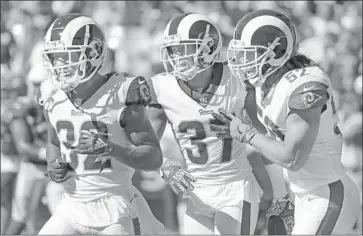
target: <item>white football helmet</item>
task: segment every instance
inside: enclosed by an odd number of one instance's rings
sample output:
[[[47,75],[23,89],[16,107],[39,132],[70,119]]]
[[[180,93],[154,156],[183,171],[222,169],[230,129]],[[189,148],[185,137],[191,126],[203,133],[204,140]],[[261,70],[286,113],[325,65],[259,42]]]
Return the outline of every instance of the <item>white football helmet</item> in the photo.
[[[65,91],[70,91],[82,83],[88,80],[99,70],[103,63],[106,50],[104,33],[98,24],[92,19],[81,14],[72,13],[58,18],[52,23],[47,32],[45,38],[44,49],[42,52],[44,65],[45,69],[49,72],[52,77],[55,86]],[[67,76],[67,69],[69,68],[75,69],[76,73],[72,76]],[[60,57],[64,63],[59,66],[56,62]]]
[[[278,12],[271,10],[257,10],[246,15],[240,20],[235,28],[233,38],[230,42],[228,47],[227,56],[230,69],[233,75],[244,81],[248,80],[253,86],[262,86],[267,77],[284,65],[288,60],[296,55],[298,50],[295,28],[291,20],[286,16]]]
[[[218,58],[222,45],[222,37],[220,31],[214,22],[204,15],[197,13],[185,13],[172,18],[169,23],[168,23],[164,32],[164,43],[160,50],[162,61],[167,74],[172,74],[183,80],[190,80],[197,74],[212,66]],[[185,70],[182,60],[190,58],[195,63],[192,67]]]

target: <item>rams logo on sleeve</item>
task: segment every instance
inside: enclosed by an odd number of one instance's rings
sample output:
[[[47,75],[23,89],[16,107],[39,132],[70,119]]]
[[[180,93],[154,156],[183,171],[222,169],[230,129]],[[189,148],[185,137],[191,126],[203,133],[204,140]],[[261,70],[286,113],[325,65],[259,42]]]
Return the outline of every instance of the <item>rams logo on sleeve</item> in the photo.
[[[324,98],[323,97],[315,93],[311,92],[308,92],[304,94],[303,95],[302,99],[304,104],[306,108],[310,108],[311,107],[315,104],[319,102],[319,101]]]
[[[290,96],[288,104],[290,109],[302,110],[304,109],[315,108],[324,105],[327,101],[329,97],[329,95],[328,90],[327,92],[328,87],[326,84],[319,82],[315,81],[311,81],[303,84],[299,86],[294,90]]]
[[[140,76],[137,76],[139,77],[129,79],[129,77],[127,81],[128,86],[126,94],[126,100],[125,104],[127,105],[136,104],[142,104],[146,106],[147,106],[151,99],[150,96],[150,90],[148,85],[144,77]]]
[[[147,104],[150,100],[151,99],[150,95],[150,91],[148,86],[145,82],[144,84],[140,85],[140,91],[139,89],[140,95],[143,101]]]

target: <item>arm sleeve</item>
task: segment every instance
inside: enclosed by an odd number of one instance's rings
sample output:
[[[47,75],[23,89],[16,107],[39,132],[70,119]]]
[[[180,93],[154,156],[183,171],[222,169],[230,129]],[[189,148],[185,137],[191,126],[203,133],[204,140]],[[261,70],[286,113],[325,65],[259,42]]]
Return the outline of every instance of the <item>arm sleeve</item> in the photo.
[[[288,101],[288,105],[291,110],[301,110],[313,108],[316,108],[325,104],[329,98],[328,85],[318,81],[309,81],[300,85],[292,91]]]
[[[124,89],[124,93],[125,105],[127,106],[135,104],[141,104],[145,106],[149,105],[151,99],[149,86],[144,77],[140,76],[136,76],[138,77],[127,78],[125,84]]]

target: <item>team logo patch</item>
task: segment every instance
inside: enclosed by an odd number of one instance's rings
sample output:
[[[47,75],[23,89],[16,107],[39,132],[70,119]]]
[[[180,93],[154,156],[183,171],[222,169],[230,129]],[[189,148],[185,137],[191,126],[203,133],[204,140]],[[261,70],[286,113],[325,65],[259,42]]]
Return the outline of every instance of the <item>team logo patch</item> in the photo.
[[[291,94],[289,100],[289,108],[294,109],[306,109],[315,108],[321,106],[325,104],[328,98],[329,94],[327,90],[328,90],[328,85],[322,83],[317,81],[309,81],[297,87]]]
[[[303,97],[302,95],[303,102],[306,108],[310,108],[311,107],[320,100],[324,98],[319,95],[315,93],[311,92],[306,92],[308,93],[303,94]]]
[[[82,104],[83,100],[79,98],[77,98],[74,100],[74,104],[78,107],[80,107]]]
[[[146,102],[150,100],[151,99],[150,92],[149,88],[148,87],[146,84],[147,83],[144,83],[140,85],[140,90],[139,90],[141,98],[142,98],[142,100]]]

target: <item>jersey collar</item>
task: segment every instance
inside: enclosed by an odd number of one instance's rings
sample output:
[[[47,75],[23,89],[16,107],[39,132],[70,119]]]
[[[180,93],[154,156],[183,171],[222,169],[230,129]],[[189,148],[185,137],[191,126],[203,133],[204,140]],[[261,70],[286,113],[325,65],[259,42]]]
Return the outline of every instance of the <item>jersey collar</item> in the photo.
[[[182,80],[178,80],[178,83],[182,91],[196,102],[203,107],[206,107],[217,90],[222,80],[223,70],[223,64],[221,63],[215,63],[213,66],[213,76],[210,84],[207,89],[203,92],[200,92],[192,89],[188,86],[186,82]]]

